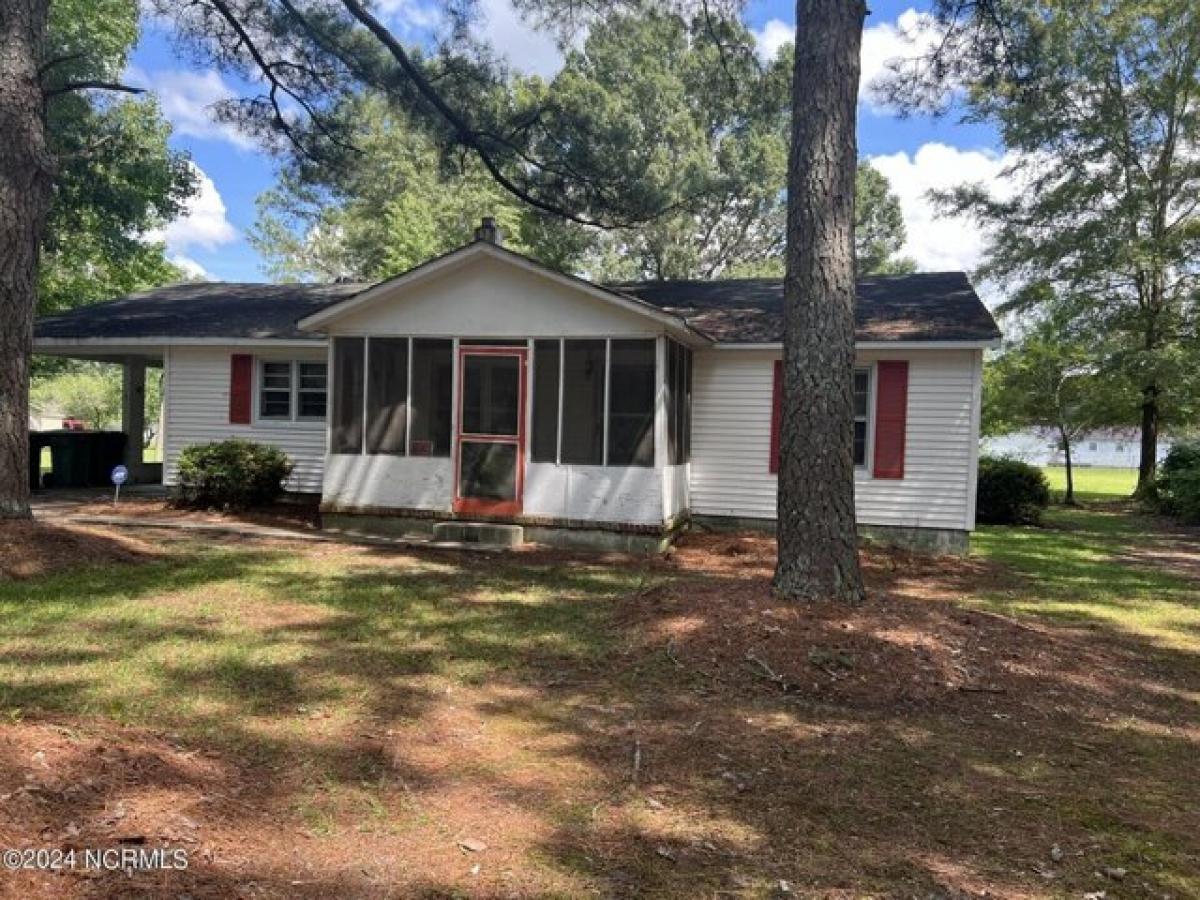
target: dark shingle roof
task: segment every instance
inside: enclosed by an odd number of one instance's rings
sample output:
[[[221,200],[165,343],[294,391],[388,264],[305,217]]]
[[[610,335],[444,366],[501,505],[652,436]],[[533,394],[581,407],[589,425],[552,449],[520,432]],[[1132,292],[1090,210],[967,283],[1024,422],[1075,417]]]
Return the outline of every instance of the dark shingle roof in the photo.
[[[331,303],[343,300],[365,289],[369,285],[344,283],[322,285],[197,282],[177,284],[133,294],[113,301],[81,307],[59,315],[39,318],[34,329],[36,338],[78,339],[83,338],[181,338],[300,339],[322,340],[324,336],[298,330],[297,320]]]
[[[36,338],[73,340],[90,338],[123,339],[323,339],[320,335],[298,330],[297,321],[330,304],[345,300],[369,286],[362,284],[246,284],[199,282],[173,285],[39,319],[35,331]],[[924,273],[911,275],[865,278],[858,282],[856,338],[860,341],[972,341],[999,338],[999,329],[963,273]],[[682,317],[699,332],[719,342],[772,343],[783,341],[782,282],[776,278],[715,281],[663,281],[615,284],[607,287]]]
[[[999,328],[963,272],[947,272],[861,278],[857,283],[856,336],[857,341],[976,341],[1000,338]],[[738,279],[707,281],[658,281],[614,284],[608,286],[683,317],[700,332],[717,341],[741,343],[775,343],[783,341],[783,282],[779,279]]]

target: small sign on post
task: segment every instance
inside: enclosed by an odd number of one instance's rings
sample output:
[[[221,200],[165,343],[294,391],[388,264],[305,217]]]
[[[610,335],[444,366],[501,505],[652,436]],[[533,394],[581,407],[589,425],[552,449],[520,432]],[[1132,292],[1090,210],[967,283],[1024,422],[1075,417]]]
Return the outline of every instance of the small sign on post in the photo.
[[[127,481],[129,473],[127,467],[123,465],[118,465],[112,469],[111,476],[111,480],[115,487],[114,500],[114,508],[118,504],[121,485]]]

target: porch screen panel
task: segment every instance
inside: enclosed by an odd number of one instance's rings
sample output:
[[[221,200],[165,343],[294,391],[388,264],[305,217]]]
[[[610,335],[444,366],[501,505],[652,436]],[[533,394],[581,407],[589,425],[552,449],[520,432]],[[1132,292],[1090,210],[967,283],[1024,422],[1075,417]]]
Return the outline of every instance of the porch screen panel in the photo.
[[[598,465],[603,464],[604,402],[606,341],[588,340],[565,340],[562,370],[562,439],[561,462],[565,464]]]
[[[680,398],[677,390],[681,363],[681,346],[669,339],[666,341],[665,368],[665,380],[666,400],[665,407],[668,465],[676,465],[680,454],[677,423]]]
[[[414,339],[412,350],[411,428],[410,453],[414,456],[449,457],[451,450],[451,431],[453,400],[453,363],[452,342],[447,339]]]
[[[331,453],[361,454],[363,441],[363,404],[365,347],[363,338],[334,338],[334,397],[331,427]]]
[[[534,344],[534,374],[531,453],[531,462],[557,463],[558,412],[560,373],[560,342],[556,340],[536,340]]]
[[[372,454],[405,455],[406,450],[406,429],[408,382],[408,340],[404,338],[371,338],[368,362],[367,397],[366,452]]]
[[[611,346],[609,400],[608,464],[620,466],[654,466],[654,416],[656,360],[656,344],[654,340],[613,340]]]

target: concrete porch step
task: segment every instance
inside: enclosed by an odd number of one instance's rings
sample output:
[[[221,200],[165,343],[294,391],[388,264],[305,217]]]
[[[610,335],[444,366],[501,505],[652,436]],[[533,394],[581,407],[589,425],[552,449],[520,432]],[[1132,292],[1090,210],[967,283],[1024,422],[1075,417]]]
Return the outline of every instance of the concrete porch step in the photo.
[[[486,522],[445,521],[436,523],[433,527],[433,541],[438,542],[450,542],[462,544],[479,544],[509,547],[518,547],[524,544],[524,529],[520,525]]]

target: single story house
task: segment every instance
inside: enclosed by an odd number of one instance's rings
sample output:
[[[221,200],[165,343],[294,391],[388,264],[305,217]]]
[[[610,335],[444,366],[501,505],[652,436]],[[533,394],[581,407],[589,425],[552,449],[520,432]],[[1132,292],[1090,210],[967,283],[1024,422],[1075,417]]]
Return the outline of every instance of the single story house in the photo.
[[[1107,428],[1082,433],[1071,441],[1072,466],[1138,469],[1140,459],[1140,431],[1135,428]],[[1002,435],[984,438],[982,442],[982,452],[988,455],[1014,458],[1039,466],[1065,466],[1065,453],[1058,433],[1051,429],[1031,428]],[[1160,433],[1156,458],[1161,464],[1172,446],[1171,437]]]
[[[562,274],[503,247],[486,223],[474,242],[376,285],[182,283],[41,319],[36,326],[36,352],[123,362],[135,381],[147,364],[164,366],[163,481],[172,485],[181,449],[233,436],[277,445],[295,462],[291,490],[320,493],[326,520],[383,526],[448,520],[499,521],[523,525],[531,539],[588,540],[618,546],[657,544],[684,520],[770,525],[775,517],[783,302],[781,280],[671,281],[605,285]],[[854,444],[858,520],[867,530],[944,549],[962,550],[973,527],[983,351],[1000,339],[996,323],[961,272],[863,278],[858,282]]]

